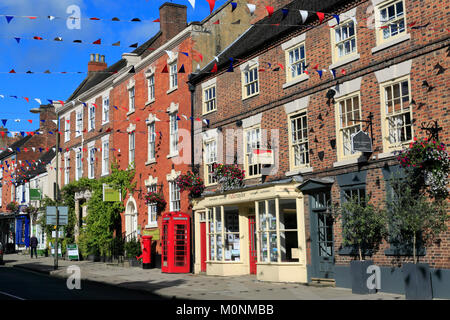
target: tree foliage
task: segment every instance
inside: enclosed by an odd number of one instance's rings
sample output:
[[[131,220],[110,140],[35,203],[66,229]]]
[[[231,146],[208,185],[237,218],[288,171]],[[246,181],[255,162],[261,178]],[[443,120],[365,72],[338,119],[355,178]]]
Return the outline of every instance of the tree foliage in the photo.
[[[377,208],[370,202],[370,198],[360,199],[356,196],[355,196],[342,203],[340,207],[335,207],[334,215],[337,220],[341,219],[342,226],[343,245],[357,248],[359,255],[359,259],[363,261],[363,252],[366,250],[370,250],[374,251],[378,250],[379,246],[387,234],[387,216],[385,210]]]

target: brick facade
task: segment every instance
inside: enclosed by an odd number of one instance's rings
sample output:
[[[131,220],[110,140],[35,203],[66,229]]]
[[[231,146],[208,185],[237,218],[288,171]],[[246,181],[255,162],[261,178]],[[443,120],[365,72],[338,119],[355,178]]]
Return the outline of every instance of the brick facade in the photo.
[[[300,30],[267,43],[257,51],[253,51],[250,44],[243,60],[258,59],[259,79],[259,95],[242,100],[240,62],[234,65],[234,72],[226,72],[226,67],[213,75],[207,72],[196,81],[194,117],[210,120],[210,126],[202,130],[220,128],[224,133],[228,129],[243,129],[236,126],[236,121],[262,114],[261,129],[279,129],[279,167],[277,173],[265,177],[265,181],[276,181],[296,174],[290,174],[289,156],[288,117],[284,108],[288,103],[309,98],[306,106],[308,121],[308,134],[311,172],[297,173],[304,181],[313,178],[334,178],[331,194],[333,202],[339,201],[342,191],[336,180],[337,175],[367,170],[366,194],[371,195],[374,202],[379,204],[385,198],[385,180],[382,173],[384,167],[396,164],[395,158],[383,146],[381,131],[381,103],[382,94],[376,73],[395,74],[400,66],[411,63],[409,72],[410,88],[410,99],[417,103],[411,105],[414,122],[412,136],[423,137],[427,134],[419,128],[421,123],[437,120],[443,129],[440,135],[441,140],[448,146],[449,140],[448,102],[445,98],[448,87],[445,73],[439,74],[433,69],[437,63],[447,66],[447,49],[450,43],[445,27],[446,10],[423,9],[444,3],[431,1],[420,2],[404,0],[407,24],[423,25],[430,22],[430,29],[413,29],[409,25],[406,32],[410,38],[381,50],[371,50],[377,47],[375,28],[366,28],[367,24],[373,16],[373,1],[360,1],[355,4],[357,27],[357,52],[360,58],[335,68],[336,80],[328,70],[320,76],[313,68],[318,63],[318,69],[328,69],[333,64],[331,52],[330,27],[327,17],[320,26],[317,18],[308,24],[305,39],[306,60],[310,79],[282,88],[287,81],[285,52],[282,48],[282,44],[302,34]],[[371,111],[373,115],[373,151],[368,161],[341,161],[332,142],[336,137],[336,105],[327,103],[326,95],[329,89],[335,89],[338,84],[344,88],[352,81],[360,78],[361,82],[359,88],[361,119],[366,119]],[[450,268],[449,252],[450,230],[441,235],[442,242],[427,248],[426,256],[419,259],[434,268]],[[202,83],[216,77],[216,95],[217,111],[202,115]],[[334,225],[334,250],[337,265],[349,263],[350,256],[338,254],[342,243],[340,225]],[[388,265],[398,262],[393,257],[385,255],[384,251],[390,246],[384,242],[379,251],[372,257],[377,264]],[[309,265],[311,262],[309,198],[305,197],[305,221]],[[261,178],[245,180],[248,185],[262,183]],[[430,93],[422,84],[425,79],[434,88]],[[332,12],[342,14],[353,8],[349,6]],[[285,68],[273,70],[278,62]],[[412,257],[401,257],[401,261],[411,261]],[[215,191],[217,187],[211,186],[206,191]],[[323,152],[323,159],[319,158],[319,152]],[[268,68],[268,62],[273,66]],[[345,75],[340,71],[345,69]],[[331,26],[336,24],[334,19]]]

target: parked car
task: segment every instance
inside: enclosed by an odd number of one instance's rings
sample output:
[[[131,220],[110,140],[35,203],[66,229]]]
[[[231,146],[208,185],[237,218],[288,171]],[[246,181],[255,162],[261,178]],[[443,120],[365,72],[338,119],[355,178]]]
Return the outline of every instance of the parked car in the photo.
[[[4,251],[3,246],[3,245],[0,241],[0,264],[1,266],[4,262],[3,261],[3,249]]]

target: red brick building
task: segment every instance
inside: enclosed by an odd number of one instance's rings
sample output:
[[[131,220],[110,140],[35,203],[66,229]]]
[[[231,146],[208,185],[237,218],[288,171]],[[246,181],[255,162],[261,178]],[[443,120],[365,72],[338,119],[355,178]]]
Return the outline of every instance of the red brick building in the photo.
[[[274,13],[258,22],[218,56],[218,73],[210,73],[216,60],[211,62],[191,78],[194,90],[194,118],[209,119],[209,128],[195,128],[194,152],[204,178],[209,184],[204,196],[194,203],[196,256],[195,271],[215,275],[236,275],[256,273],[259,280],[309,282],[315,279],[328,279],[340,286],[349,286],[349,262],[355,255],[351,248],[342,247],[341,227],[326,216],[327,208],[347,195],[370,196],[375,203],[381,203],[386,197],[386,181],[399,165],[394,152],[408,145],[414,137],[426,137],[419,124],[436,119],[442,128],[440,139],[449,146],[448,84],[448,74],[436,71],[436,65],[447,66],[449,39],[445,23],[448,10],[441,1],[441,10],[431,9],[437,2],[408,0],[330,1],[294,1]],[[420,260],[431,265],[434,296],[449,297],[444,284],[450,276],[449,250],[450,234],[448,230],[441,235],[441,244],[434,244],[421,253]],[[402,292],[400,268],[392,271],[390,267],[397,261],[411,261],[412,253],[385,242],[371,258],[381,269],[385,291]],[[245,171],[244,188],[223,192],[208,170],[213,163],[236,163]],[[370,132],[366,123],[354,119],[367,120],[373,114],[373,151],[370,155],[352,152],[350,136],[360,130]],[[253,150],[270,148],[274,155],[273,165],[266,167]]]
[[[227,6],[228,2],[200,22],[187,23],[186,6],[167,2],[160,7],[160,30],[151,38],[131,53],[124,53],[121,60],[107,68],[103,55],[92,55],[88,66],[89,74],[72,95],[58,111],[63,134],[62,143],[61,186],[84,177],[95,179],[110,173],[108,169],[114,159],[118,161],[121,169],[126,169],[131,163],[136,171],[137,191],[123,199],[126,210],[122,217],[122,231],[127,240],[147,232],[152,232],[157,252],[160,252],[159,236],[160,216],[156,214],[154,205],[147,205],[144,198],[148,190],[161,192],[167,202],[166,210],[190,212],[187,196],[179,194],[174,183],[174,178],[190,169],[191,156],[190,146],[191,108],[187,76],[197,66],[216,55],[248,27],[248,23],[225,29],[219,29],[212,23],[217,20],[234,21],[244,15],[243,22],[250,21],[244,6],[232,13]],[[81,226],[82,220],[88,213],[88,208],[85,204],[91,193],[87,190],[76,194],[77,229]]]

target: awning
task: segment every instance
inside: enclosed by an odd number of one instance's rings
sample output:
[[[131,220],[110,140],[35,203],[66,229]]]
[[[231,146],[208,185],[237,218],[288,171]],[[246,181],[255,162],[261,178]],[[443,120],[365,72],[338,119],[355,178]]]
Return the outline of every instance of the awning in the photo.
[[[307,180],[301,184],[297,187],[302,193],[307,193],[312,191],[313,190],[321,189],[330,188],[334,182],[334,178],[312,178]]]

